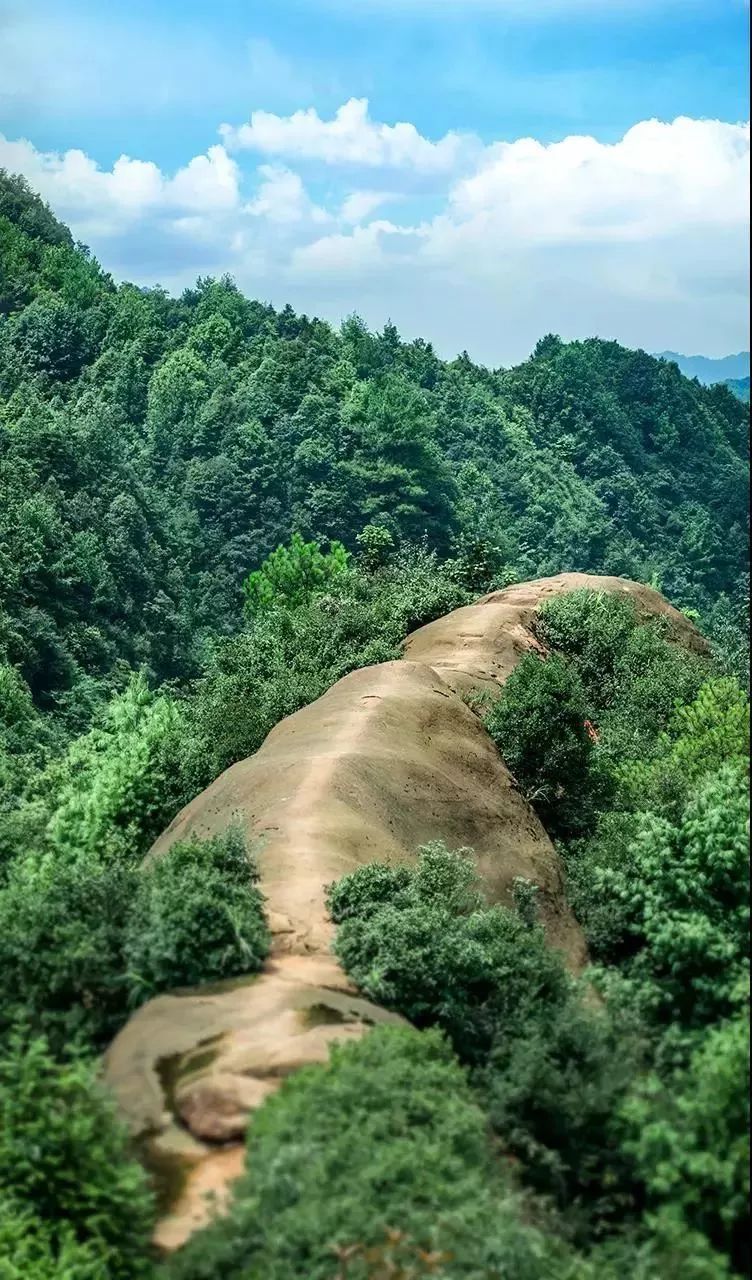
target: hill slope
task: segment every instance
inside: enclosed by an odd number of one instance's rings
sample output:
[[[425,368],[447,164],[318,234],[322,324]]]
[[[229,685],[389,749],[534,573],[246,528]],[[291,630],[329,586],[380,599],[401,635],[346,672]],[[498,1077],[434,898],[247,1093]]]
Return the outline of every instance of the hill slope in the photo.
[[[533,358],[506,373],[476,366],[465,356],[443,363],[423,340],[403,343],[393,326],[373,336],[353,317],[338,332],[317,320],[247,300],[226,280],[201,280],[180,298],[113,282],[20,180],[0,177],[0,462],[4,500],[0,517],[0,651],[19,667],[39,707],[61,709],[74,729],[84,723],[97,699],[122,680],[122,665],[144,665],[157,680],[184,678],[197,670],[206,636],[237,629],[243,576],[295,530],[318,541],[339,537],[350,549],[366,523],[384,524],[398,541],[425,538],[444,555],[453,549],[503,582],[567,570],[621,574],[658,583],[676,602],[706,610],[721,592],[734,593],[746,562],[746,410],[724,388],[703,389],[682,377],[675,366],[607,342],[541,342]]]

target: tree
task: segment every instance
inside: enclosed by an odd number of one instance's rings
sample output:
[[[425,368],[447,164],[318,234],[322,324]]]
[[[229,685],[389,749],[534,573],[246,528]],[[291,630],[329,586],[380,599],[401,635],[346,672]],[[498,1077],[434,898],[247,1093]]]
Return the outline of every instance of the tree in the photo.
[[[230,1216],[196,1235],[175,1258],[169,1273],[177,1280],[240,1280],[246,1276],[277,1280],[333,1280],[337,1252],[352,1259],[349,1276],[362,1280],[372,1274],[362,1259],[360,1245],[382,1247],[386,1229],[406,1234],[421,1250],[449,1254],[451,1259],[442,1271],[448,1280],[500,1274],[534,1280],[566,1250],[521,1222],[513,1194],[493,1180],[483,1114],[472,1098],[466,1080],[440,1036],[407,1028],[377,1027],[359,1042],[333,1046],[330,1063],[305,1068],[285,1080],[280,1090],[253,1115],[247,1170],[235,1188]]]
[[[145,1172],[129,1155],[127,1134],[90,1066],[76,1058],[55,1061],[44,1040],[15,1032],[0,1050],[0,1184],[11,1218],[25,1214],[30,1237],[28,1255],[34,1262],[35,1240],[43,1259],[51,1253],[62,1269],[48,1274],[65,1275],[63,1264],[71,1267],[71,1280],[137,1280],[151,1276],[153,1267],[149,1239],[154,1219],[154,1207]],[[21,1242],[15,1241],[14,1250],[18,1256]]]
[[[749,1269],[749,1018],[742,1014],[717,1026],[698,1045],[687,1068],[665,1081],[653,1074],[639,1084],[623,1109],[628,1128],[626,1148],[633,1156],[646,1186],[651,1206],[673,1212],[689,1226],[705,1235],[717,1248],[729,1253],[741,1274]]]
[[[331,542],[329,553],[322,553],[314,542],[306,543],[298,533],[292,535],[289,546],[280,546],[264,562],[260,569],[252,572],[244,583],[247,612],[252,616],[274,607],[294,609],[310,602],[316,594],[325,591],[331,582],[347,569],[348,553],[340,542]]]
[[[131,1004],[138,1004],[164,990],[258,972],[269,950],[269,934],[263,911],[263,899],[256,885],[259,875],[247,855],[241,831],[230,829],[226,834],[204,841],[194,839],[175,843],[163,856],[141,871],[126,927],[125,948]]]
[[[543,659],[533,653],[523,658],[506,681],[501,695],[486,718],[485,725],[523,791],[539,811],[546,825],[558,832],[581,829],[588,819],[582,807],[588,788],[588,774],[593,747],[586,725],[588,707],[584,688],[574,666],[558,655]]]

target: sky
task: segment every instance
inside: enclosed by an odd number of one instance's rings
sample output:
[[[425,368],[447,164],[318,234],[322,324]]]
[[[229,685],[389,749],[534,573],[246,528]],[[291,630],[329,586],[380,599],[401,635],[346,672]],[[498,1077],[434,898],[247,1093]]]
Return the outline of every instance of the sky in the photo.
[[[748,0],[212,0],[63,0],[0,2],[0,166],[23,174],[114,277],[180,291],[201,275],[231,274],[246,294],[338,322],[355,311],[376,329],[391,319],[406,338],[423,336],[448,358],[462,350],[493,367],[523,359],[543,333],[615,338],[630,346],[718,356],[748,348],[748,185],[749,179]]]

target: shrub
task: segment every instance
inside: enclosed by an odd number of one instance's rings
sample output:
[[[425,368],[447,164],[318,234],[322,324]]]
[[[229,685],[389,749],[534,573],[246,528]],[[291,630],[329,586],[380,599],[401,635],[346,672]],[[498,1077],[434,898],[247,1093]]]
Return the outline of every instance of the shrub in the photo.
[[[334,1280],[337,1252],[346,1246],[353,1257],[347,1273],[354,1280],[364,1280],[372,1274],[362,1259],[362,1245],[381,1247],[387,1229],[406,1233],[422,1250],[447,1251],[453,1259],[439,1272],[448,1278],[503,1275],[511,1280],[540,1280],[561,1248],[521,1221],[514,1198],[494,1180],[483,1114],[472,1098],[466,1080],[439,1034],[380,1027],[358,1042],[333,1047],[330,1064],[304,1068],[284,1081],[281,1089],[256,1112],[251,1126],[247,1171],[236,1187],[230,1216],[195,1236],[175,1259],[169,1273],[179,1280]]]
[[[134,676],[124,693],[112,699],[100,724],[73,742],[64,759],[50,770],[48,782],[56,797],[48,829],[50,844],[66,858],[88,852],[104,860],[138,861],[186,797],[178,763],[178,744],[183,728],[179,710],[170,697],[153,695],[142,676]]]
[[[588,823],[583,810],[588,789],[588,773],[593,746],[586,728],[588,709],[584,687],[573,666],[557,654],[544,660],[530,653],[521,661],[506,681],[501,695],[485,720],[485,725],[526,796],[539,811],[544,822],[551,830],[562,832],[579,829]]]
[[[72,860],[48,854],[29,854],[11,864],[5,886],[0,889],[0,1023],[20,1009],[29,1023],[47,1034],[56,1047],[78,1036],[100,1045],[116,1028],[126,1008],[123,932],[135,889],[135,871],[119,864],[107,866],[90,854]]]
[[[593,1007],[578,992],[557,1006],[535,1011],[513,1036],[499,1034],[495,1039],[485,1066],[476,1077],[494,1129],[507,1149],[521,1161],[526,1182],[537,1191],[553,1197],[560,1209],[577,1207],[587,1223],[595,1217],[622,1220],[633,1207],[631,1163],[618,1144],[617,1113],[640,1067],[642,1052],[638,1026],[630,1025],[628,1010]]]
[[[640,942],[634,936],[631,924],[632,908],[630,900],[611,891],[604,892],[601,886],[603,877],[614,873],[622,883],[635,873],[632,846],[643,819],[636,813],[615,811],[600,815],[595,833],[588,839],[572,841],[563,847],[566,869],[568,899],[578,919],[584,927],[591,959],[597,963],[620,964],[639,950]]]
[[[703,1233],[715,1247],[730,1253],[737,1268],[745,1274],[749,1273],[749,1016],[741,1015],[712,1029],[697,1047],[687,1068],[664,1082],[654,1074],[640,1084],[623,1110],[630,1131],[625,1147],[632,1154],[646,1186],[651,1206],[677,1214],[694,1230]]]
[[[638,623],[635,606],[630,598],[603,591],[580,589],[544,601],[535,617],[534,630],[545,645],[576,660],[577,670],[590,696],[595,698],[600,707],[609,707],[614,695],[614,674],[617,663]]]
[[[143,1169],[129,1157],[126,1132],[117,1119],[109,1099],[97,1083],[92,1067],[80,1060],[54,1061],[43,1038],[31,1038],[15,1031],[0,1051],[0,1185],[11,1215],[2,1229],[10,1239],[11,1257],[22,1258],[24,1246],[20,1236],[24,1213],[34,1223],[26,1251],[32,1263],[37,1245],[42,1269],[48,1253],[61,1263],[60,1276],[64,1261],[75,1280],[131,1280],[151,1274],[149,1242],[154,1208]]]
[[[131,1002],[137,1004],[164,990],[259,971],[269,950],[269,935],[263,912],[263,898],[256,885],[258,873],[246,854],[243,833],[232,829],[220,836],[204,841],[194,839],[178,842],[140,873],[136,895],[128,921],[125,946]]]
[[[438,1025],[449,1035],[458,1054],[467,1061],[482,1060],[495,1033],[509,1032],[529,1015],[530,1009],[537,1004],[544,1008],[564,998],[568,983],[559,957],[547,948],[541,928],[500,907],[482,908],[476,873],[465,851],[450,852],[436,843],[420,850],[416,868],[408,872],[408,882],[395,897],[380,906],[361,898],[361,914],[350,914],[340,922],[334,949],[349,976],[369,998],[398,1011],[420,1027]],[[359,881],[368,887],[374,879],[366,867],[348,877],[347,889],[351,903]]]
[[[364,918],[386,905],[395,901],[411,882],[411,871],[405,866],[393,867],[385,864],[373,863],[356,869],[336,882],[327,886],[326,901],[328,912],[333,922],[339,924],[349,918]]]
[[[251,615],[279,606],[291,609],[307,604],[317,592],[325,591],[334,578],[346,570],[349,554],[340,542],[331,541],[329,553],[323,553],[315,542],[305,542],[299,533],[294,533],[288,546],[280,545],[264,562],[261,568],[250,573],[244,584],[247,611]]]
[[[749,757],[749,704],[747,696],[735,679],[726,677],[712,679],[703,684],[694,700],[675,709],[665,732],[661,734],[650,757],[646,760],[628,761],[617,767],[618,802],[621,806],[636,809],[653,808],[671,817],[678,817],[692,787],[705,775],[734,760],[743,761]]]
[[[57,1229],[44,1222],[26,1207],[0,1195],[0,1280],[110,1280],[111,1273],[106,1260],[91,1242],[79,1243],[68,1223],[60,1223]]]
[[[592,894],[618,904],[623,928],[636,952],[628,971],[645,990],[646,1008],[660,1021],[677,1021],[686,1026],[702,1026],[736,1010],[748,968],[749,890],[749,796],[745,769],[737,763],[726,765],[700,783],[677,826],[655,814],[642,815],[626,863],[595,866],[592,872]]]

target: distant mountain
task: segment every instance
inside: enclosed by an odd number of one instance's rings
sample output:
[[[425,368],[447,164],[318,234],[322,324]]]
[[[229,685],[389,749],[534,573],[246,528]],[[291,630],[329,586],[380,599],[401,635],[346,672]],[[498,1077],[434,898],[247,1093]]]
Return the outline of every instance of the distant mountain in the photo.
[[[719,382],[726,382],[749,378],[750,372],[750,353],[747,351],[719,358],[713,358],[700,355],[688,356],[669,351],[656,353],[657,358],[673,361],[687,377],[696,377],[702,384],[709,385]]]
[[[746,403],[750,403],[750,375],[745,377],[724,379],[724,383],[734,395]]]

